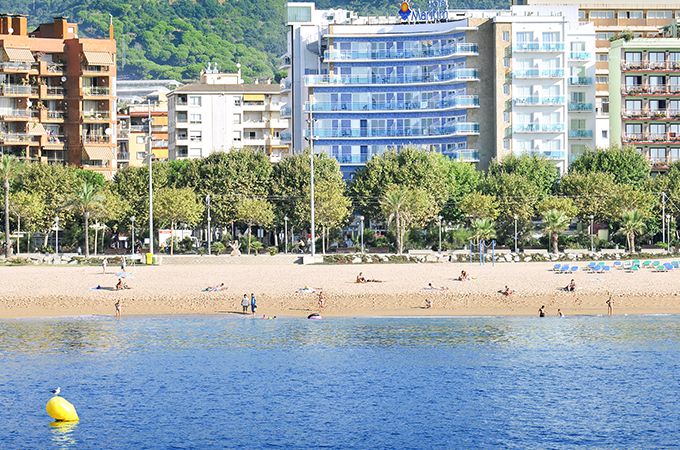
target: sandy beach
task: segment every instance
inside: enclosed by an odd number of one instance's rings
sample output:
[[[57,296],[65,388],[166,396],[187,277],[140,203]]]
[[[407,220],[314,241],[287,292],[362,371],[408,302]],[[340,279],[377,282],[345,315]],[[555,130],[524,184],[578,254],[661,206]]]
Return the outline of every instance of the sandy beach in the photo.
[[[244,293],[256,293],[259,314],[303,317],[319,311],[316,293],[300,293],[299,288],[323,289],[327,303],[321,312],[324,316],[499,315],[536,315],[540,306],[545,304],[547,316],[555,316],[559,307],[565,315],[598,315],[607,313],[606,301],[610,293],[614,300],[614,314],[680,314],[680,278],[675,272],[661,273],[645,270],[635,273],[617,270],[604,274],[578,272],[572,275],[553,273],[551,263],[528,263],[485,265],[451,264],[319,265],[305,266],[281,262],[243,258],[238,264],[188,264],[130,267],[129,290],[114,291],[119,267],[109,267],[106,274],[98,267],[60,266],[0,267],[0,318],[114,314],[114,302],[121,299],[124,315],[156,314],[241,314],[240,301]],[[220,292],[203,292],[204,288],[225,282],[226,289]],[[360,271],[365,277],[382,281],[358,284],[354,281]],[[497,293],[507,285],[516,291],[510,298]],[[578,289],[573,293],[562,290],[574,278]],[[463,269],[473,278],[464,282],[455,280]],[[432,301],[432,308],[425,308],[426,298]],[[443,289],[427,289],[428,283]],[[104,289],[93,290],[98,285]]]

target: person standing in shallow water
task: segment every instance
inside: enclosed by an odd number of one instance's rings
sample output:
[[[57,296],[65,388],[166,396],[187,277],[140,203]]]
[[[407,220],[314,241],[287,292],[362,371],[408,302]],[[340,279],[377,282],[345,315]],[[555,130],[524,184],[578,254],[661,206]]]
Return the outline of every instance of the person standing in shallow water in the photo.
[[[613,300],[611,295],[609,295],[609,297],[607,301],[606,302],[608,310],[608,316],[612,316],[613,312]]]
[[[115,304],[115,317],[119,319],[121,318],[121,312],[122,306],[120,298]]]
[[[542,306],[541,307],[538,312],[539,312],[539,317],[545,317],[545,309],[544,311],[545,306],[544,305]]]
[[[251,292],[251,313],[254,315],[256,312],[257,305],[256,304],[256,299],[253,292],[252,294]]]
[[[241,304],[242,306],[242,312],[243,314],[247,314],[248,312],[248,308],[249,304],[247,294],[244,294]]]

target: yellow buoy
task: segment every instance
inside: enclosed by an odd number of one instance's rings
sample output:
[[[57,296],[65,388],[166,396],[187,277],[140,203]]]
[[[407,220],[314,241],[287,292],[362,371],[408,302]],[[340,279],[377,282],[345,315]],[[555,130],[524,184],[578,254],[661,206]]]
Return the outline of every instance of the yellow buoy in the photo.
[[[62,397],[58,396],[54,396],[46,403],[46,411],[51,417],[57,421],[79,421],[79,418],[75,408],[72,404]]]

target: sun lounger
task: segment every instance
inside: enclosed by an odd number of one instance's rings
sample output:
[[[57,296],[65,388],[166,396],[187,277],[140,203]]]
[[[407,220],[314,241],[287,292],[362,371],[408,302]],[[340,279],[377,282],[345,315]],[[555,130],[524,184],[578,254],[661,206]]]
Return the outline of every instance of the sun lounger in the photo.
[[[623,267],[623,265],[621,261],[614,261],[613,265],[615,269],[622,269]]]
[[[559,263],[556,264],[555,263],[552,270],[555,272],[559,272],[561,268],[561,264]]]
[[[579,267],[577,266],[572,266],[570,270],[571,273],[574,273],[578,271],[579,269]]]
[[[666,263],[664,263],[663,266],[669,271],[673,270],[674,268],[673,264],[668,262]]]

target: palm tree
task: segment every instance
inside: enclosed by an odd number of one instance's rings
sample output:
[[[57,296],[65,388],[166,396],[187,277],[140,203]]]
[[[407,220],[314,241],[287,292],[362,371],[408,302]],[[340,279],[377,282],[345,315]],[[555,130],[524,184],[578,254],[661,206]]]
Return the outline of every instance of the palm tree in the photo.
[[[617,232],[626,236],[629,249],[631,253],[635,252],[635,238],[636,234],[640,234],[645,231],[646,226],[642,215],[638,209],[624,211],[621,216],[621,227]]]
[[[393,188],[386,192],[381,200],[381,206],[387,220],[388,225],[394,222],[397,242],[397,249],[399,255],[403,253],[405,229],[409,220],[409,210],[408,205],[410,201],[409,192],[403,188]]]
[[[84,219],[85,239],[85,256],[89,258],[89,220],[91,213],[95,212],[101,209],[104,201],[104,196],[100,193],[95,185],[88,181],[83,181],[81,185],[77,188],[67,206],[69,208],[77,212],[82,215]]]
[[[545,233],[549,235],[549,242],[548,249],[550,252],[550,242],[552,242],[552,249],[555,254],[559,253],[558,243],[559,235],[562,231],[566,230],[571,222],[570,218],[563,212],[555,209],[550,209],[543,214],[543,228]]]
[[[472,233],[472,237],[476,240],[478,245],[481,240],[487,240],[495,237],[495,225],[493,221],[489,219],[476,219],[471,222]]]
[[[0,159],[0,177],[2,178],[4,190],[4,213],[5,225],[4,229],[5,233],[5,257],[8,258],[10,250],[10,244],[9,213],[9,195],[10,183],[18,174],[22,168],[21,162],[14,156],[3,154]]]

